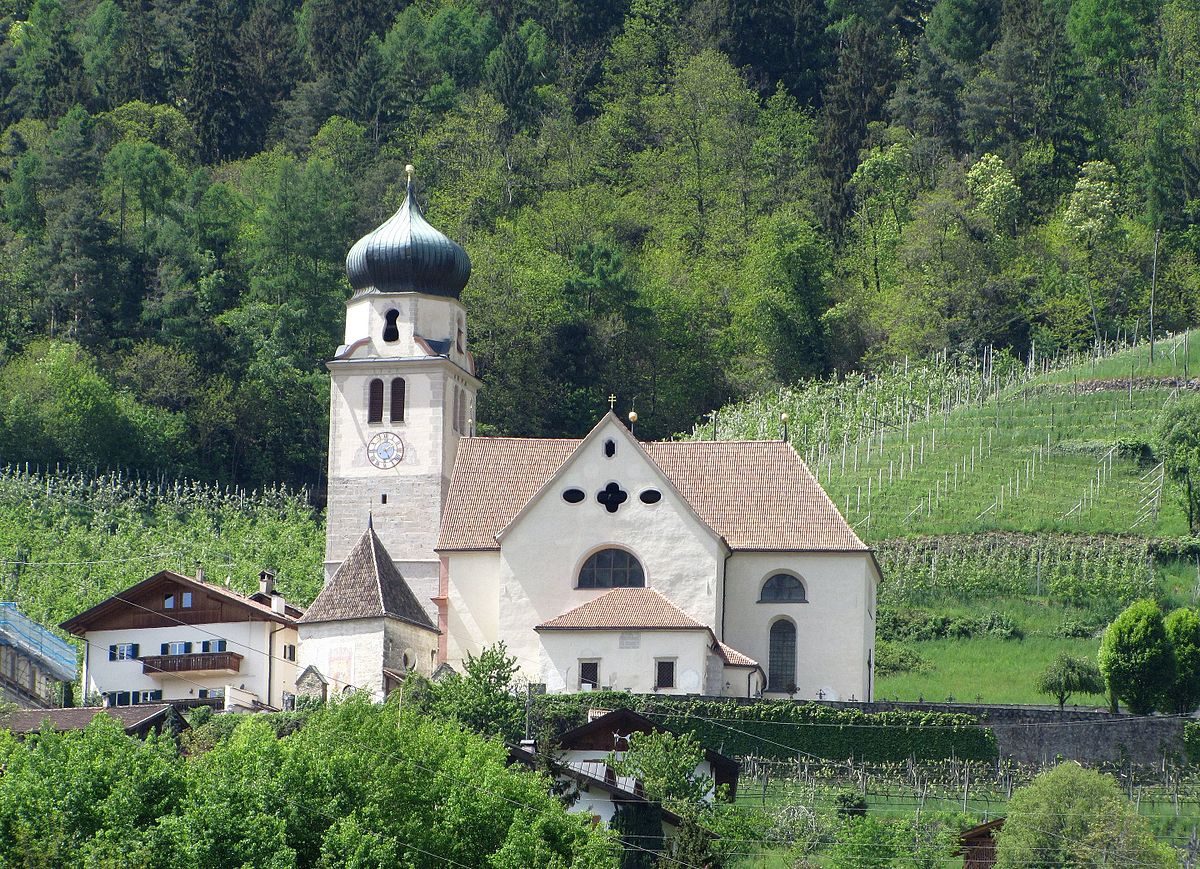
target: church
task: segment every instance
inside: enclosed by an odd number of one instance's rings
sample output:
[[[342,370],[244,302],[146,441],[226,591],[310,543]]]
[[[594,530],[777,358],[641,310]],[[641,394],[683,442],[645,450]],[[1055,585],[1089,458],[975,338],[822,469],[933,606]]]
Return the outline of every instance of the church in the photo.
[[[407,196],[395,215],[355,244],[346,258],[351,286],[343,342],[328,365],[331,381],[325,586],[299,623],[301,679],[325,693],[364,687],[381,697],[408,672],[432,673],[502,640],[528,682],[552,693],[609,689],[648,693],[870,700],[872,691],[878,565],[870,549],[859,539],[793,448],[784,441],[642,443],[636,436],[636,413],[623,420],[599,407],[595,427],[581,440],[474,437],[475,401],[481,386],[469,348],[468,318],[459,296],[471,276],[466,250],[431,226],[421,215],[410,166]]]

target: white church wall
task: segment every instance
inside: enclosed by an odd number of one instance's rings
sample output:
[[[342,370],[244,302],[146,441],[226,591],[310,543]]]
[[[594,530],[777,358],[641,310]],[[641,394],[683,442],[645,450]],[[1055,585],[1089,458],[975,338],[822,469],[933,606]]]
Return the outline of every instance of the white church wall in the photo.
[[[495,642],[498,636],[500,552],[494,551],[448,553],[449,586],[447,591],[448,607],[447,620],[447,662],[457,670],[462,671],[462,662],[467,653],[477,654],[486,646]],[[529,663],[537,664],[539,657],[535,656],[528,662],[520,663],[525,670]]]
[[[659,694],[699,694],[704,691],[710,638],[708,630],[670,631],[608,631],[544,631],[539,634],[544,652],[543,665],[537,680],[546,683],[549,693],[579,691],[579,660],[599,660],[599,687],[636,693],[655,693],[656,660],[675,660],[676,688],[657,689]]]
[[[375,699],[383,699],[384,624],[382,618],[303,624],[299,625],[299,640],[298,665],[301,672],[310,665],[315,666],[329,682],[329,697],[341,696],[347,690],[367,689]]]
[[[609,590],[576,588],[579,570],[590,554],[611,546],[633,552],[644,568],[646,583],[699,623],[715,627],[719,625],[718,582],[725,555],[722,542],[690,512],[646,456],[623,436],[615,422],[575,454],[559,476],[503,534],[499,582],[499,621],[497,634],[522,661],[539,659],[539,642],[531,629]],[[609,482],[617,482],[629,497],[614,513],[608,513],[595,497]],[[580,488],[587,495],[580,504],[568,504],[561,496],[567,488]],[[642,491],[653,488],[663,493],[659,503],[647,506],[638,497]],[[610,437],[617,443],[616,453],[611,459],[604,455],[604,441]]]
[[[754,659],[769,673],[769,635],[771,623],[784,616],[797,625],[796,697],[812,699],[822,690],[828,699],[868,698],[867,653],[873,646],[873,621],[868,618],[868,605],[872,603],[873,582],[867,553],[797,553],[735,552],[726,566],[725,642]],[[808,603],[758,603],[762,584],[776,572],[794,573],[805,583]]]

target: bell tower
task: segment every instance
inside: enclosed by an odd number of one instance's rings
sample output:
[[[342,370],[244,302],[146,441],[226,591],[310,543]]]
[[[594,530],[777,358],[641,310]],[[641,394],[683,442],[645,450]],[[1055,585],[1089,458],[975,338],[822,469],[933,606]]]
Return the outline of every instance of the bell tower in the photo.
[[[413,167],[409,165],[407,195],[396,214],[358,241],[347,255],[347,273],[354,292],[347,304],[345,340],[327,366],[331,380],[325,581],[330,579],[370,522],[425,610],[435,619],[440,561],[434,549],[459,440],[473,424],[476,392],[480,386],[466,342],[466,315],[458,296],[470,277],[471,263],[464,249],[427,223],[414,196]]]

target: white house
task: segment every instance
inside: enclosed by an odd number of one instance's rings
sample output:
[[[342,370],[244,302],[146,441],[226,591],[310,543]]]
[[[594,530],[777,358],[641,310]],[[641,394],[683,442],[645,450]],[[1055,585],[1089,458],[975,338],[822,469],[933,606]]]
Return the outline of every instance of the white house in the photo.
[[[294,692],[296,677],[297,621],[304,611],[286,602],[275,588],[273,574],[261,573],[259,592],[248,597],[208,581],[163,570],[61,624],[62,629],[85,640],[82,682],[85,696],[101,695],[108,706],[124,706],[175,700],[223,699],[225,708],[284,708]]]
[[[467,315],[458,297],[470,275],[469,257],[422,218],[410,177],[408,194],[396,215],[353,246],[346,264],[352,286],[343,344],[330,364],[331,386],[326,572],[330,582],[356,545],[368,520],[421,605],[440,630],[437,661],[459,668],[466,655],[501,640],[517,658],[524,677],[555,692],[608,687],[633,691],[868,700],[872,689],[877,563],[789,444],[781,441],[640,443],[625,423],[609,412],[583,440],[472,437],[477,378],[467,344]],[[328,619],[326,643],[357,628]]]

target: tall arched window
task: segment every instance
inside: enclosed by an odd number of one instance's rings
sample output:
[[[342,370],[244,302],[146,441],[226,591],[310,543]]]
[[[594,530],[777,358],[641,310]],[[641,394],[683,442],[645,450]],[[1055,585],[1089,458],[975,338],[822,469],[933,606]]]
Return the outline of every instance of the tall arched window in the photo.
[[[385,315],[385,325],[382,336],[384,342],[392,343],[399,340],[399,334],[397,325],[397,321],[399,316],[399,311],[395,309],[391,309]]]
[[[405,379],[397,377],[392,379],[391,384],[390,409],[390,421],[395,422],[400,422],[404,420],[405,411],[406,389]]]
[[[807,602],[806,594],[804,586],[798,578],[792,575],[780,573],[770,577],[762,587],[760,598],[760,602]]]
[[[461,400],[459,404],[458,413],[458,429],[460,433],[467,434],[466,426],[467,408],[469,398],[465,390],[460,390],[460,396]]]
[[[636,557],[624,550],[612,548],[596,552],[587,559],[580,571],[577,588],[602,588],[645,587],[644,569]]]
[[[458,353],[461,354],[465,353],[465,339],[464,341],[465,325],[464,319],[460,314],[457,320],[456,343],[456,348]]]
[[[383,418],[384,400],[384,383],[382,379],[371,379],[369,386],[368,417],[368,423],[374,423],[382,422]]]
[[[456,432],[461,432],[459,420],[461,410],[462,396],[461,390],[457,386],[453,386],[453,391],[454,397],[451,424],[452,422],[452,429]]]
[[[783,692],[789,693],[795,689],[796,679],[796,626],[788,619],[780,619],[771,625],[769,640],[768,691]]]

